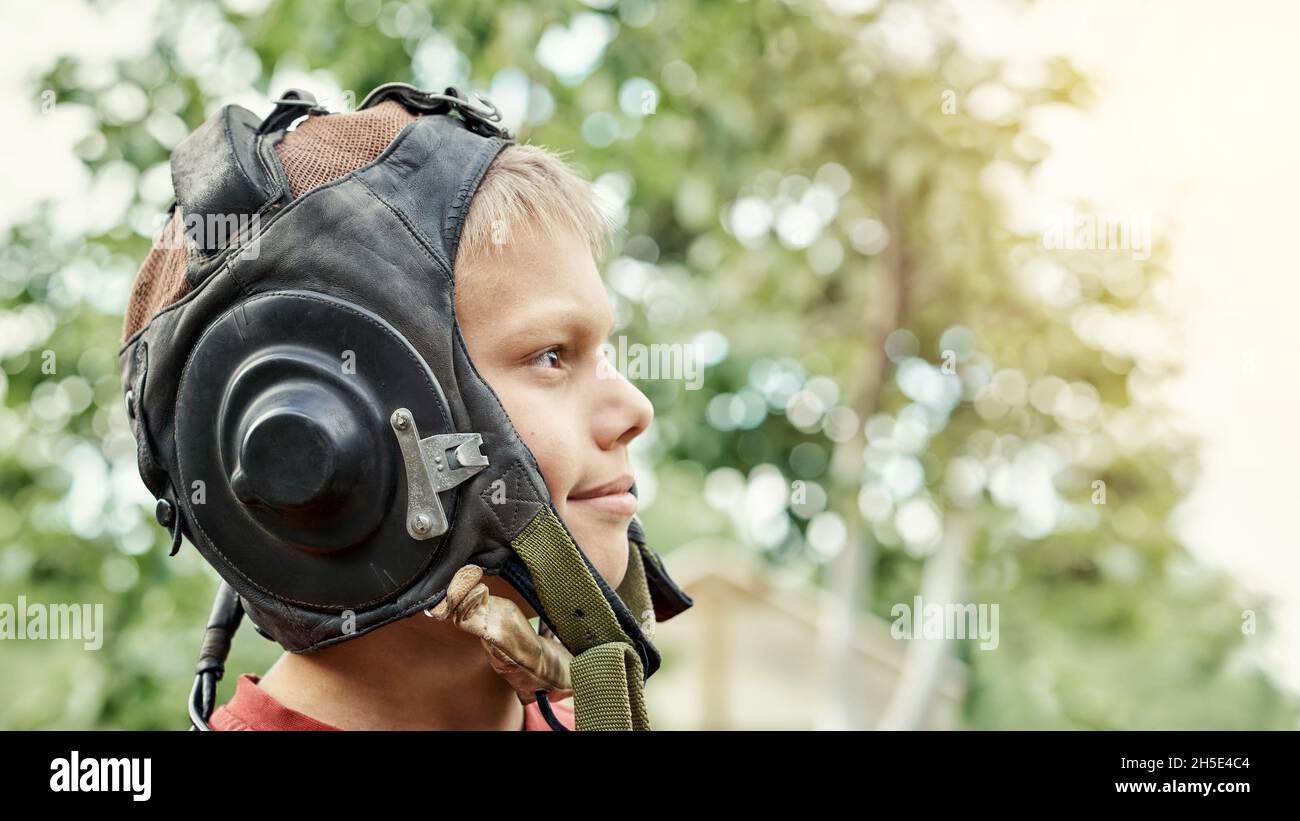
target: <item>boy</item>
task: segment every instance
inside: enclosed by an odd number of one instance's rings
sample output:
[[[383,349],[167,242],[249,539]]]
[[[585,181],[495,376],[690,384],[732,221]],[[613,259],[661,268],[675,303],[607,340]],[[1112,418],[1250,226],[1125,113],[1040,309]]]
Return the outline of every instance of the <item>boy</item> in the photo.
[[[588,560],[611,590],[621,586],[629,564],[628,530],[636,509],[628,447],[649,426],[654,410],[643,394],[603,362],[601,347],[614,328],[613,316],[596,265],[613,225],[590,188],[560,157],[538,146],[510,144],[494,156],[471,200],[454,258],[454,304],[459,327],[475,369],[495,393],[522,441],[535,457],[554,507]],[[368,729],[550,729],[536,700],[524,705],[514,687],[494,668],[479,637],[426,610],[308,653],[285,652],[264,676],[241,675],[234,698],[211,716],[211,729],[363,730]],[[415,115],[392,100],[355,113],[306,118],[274,147],[296,198],[373,161]],[[481,579],[491,595],[513,602],[529,619],[539,614],[512,584],[496,574]],[[571,730],[576,725],[573,708],[551,703],[555,719]]]

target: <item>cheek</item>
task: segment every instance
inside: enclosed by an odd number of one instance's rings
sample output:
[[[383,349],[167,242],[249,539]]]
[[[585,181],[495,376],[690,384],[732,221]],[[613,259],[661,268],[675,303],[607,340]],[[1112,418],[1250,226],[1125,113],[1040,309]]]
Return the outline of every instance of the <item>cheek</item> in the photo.
[[[497,392],[505,409],[521,438],[537,460],[547,486],[557,507],[562,509],[564,499],[580,479],[576,455],[578,450],[574,435],[573,410],[560,403],[554,393],[525,384],[509,386]]]
[[[590,521],[570,510],[566,502],[567,496],[584,478],[579,457],[591,448],[590,438],[584,442],[581,437],[580,408],[572,406],[557,392],[540,389],[525,382],[506,384],[506,380],[498,380],[501,384],[497,392],[518,433],[537,460],[556,509],[593,565],[611,587],[617,587],[625,573],[628,558],[626,532],[603,521]]]

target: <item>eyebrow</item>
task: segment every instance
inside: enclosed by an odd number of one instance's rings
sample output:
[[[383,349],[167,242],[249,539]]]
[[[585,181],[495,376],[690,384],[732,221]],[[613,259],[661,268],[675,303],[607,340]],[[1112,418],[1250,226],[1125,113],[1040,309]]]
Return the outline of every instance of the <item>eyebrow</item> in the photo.
[[[616,319],[611,314],[607,331],[598,335],[592,331],[593,327],[586,312],[567,302],[560,306],[553,304],[547,305],[545,301],[541,303],[531,303],[527,308],[512,313],[510,323],[503,322],[499,327],[501,337],[525,341],[536,340],[540,343],[553,338],[557,331],[569,339],[589,339],[598,343],[609,337],[615,331]]]

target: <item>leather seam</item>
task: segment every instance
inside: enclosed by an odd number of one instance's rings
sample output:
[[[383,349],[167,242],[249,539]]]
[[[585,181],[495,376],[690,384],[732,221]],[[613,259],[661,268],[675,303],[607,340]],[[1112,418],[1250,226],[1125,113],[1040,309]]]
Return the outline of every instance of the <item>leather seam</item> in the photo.
[[[479,151],[477,164],[469,175],[462,180],[455,199],[444,221],[443,232],[443,239],[454,254],[458,251],[463,225],[468,213],[470,204],[489,166],[505,147],[506,143],[499,138],[489,137],[485,139],[493,146],[493,151]]]
[[[358,177],[357,182],[364,187],[367,193],[397,218],[417,242],[425,254],[440,272],[449,282],[453,280],[450,268],[425,234],[415,225],[411,221],[404,212],[392,205],[377,192],[372,187],[366,180]]]

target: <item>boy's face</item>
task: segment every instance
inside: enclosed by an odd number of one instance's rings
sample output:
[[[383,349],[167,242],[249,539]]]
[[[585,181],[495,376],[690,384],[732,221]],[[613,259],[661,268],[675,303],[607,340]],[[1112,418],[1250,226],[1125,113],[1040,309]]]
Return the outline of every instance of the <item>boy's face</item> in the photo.
[[[555,507],[590,561],[611,587],[618,587],[626,570],[628,555],[627,528],[638,501],[628,491],[633,481],[628,446],[650,423],[654,410],[646,397],[613,368],[603,364],[602,345],[614,329],[608,298],[590,250],[574,232],[566,231],[547,236],[514,231],[499,253],[456,271],[455,302],[459,323],[471,357],[480,374],[498,395],[520,436],[537,459]],[[514,594],[498,584],[494,594]]]

